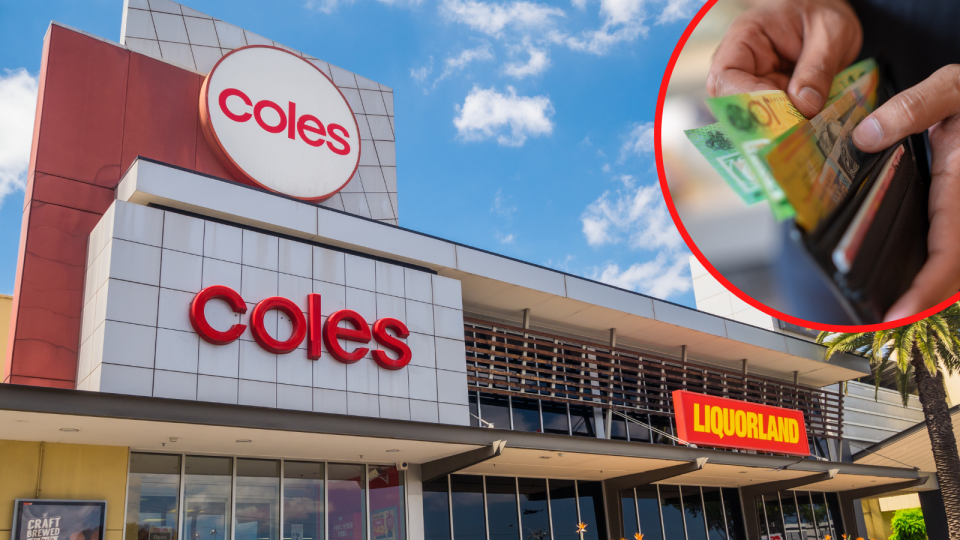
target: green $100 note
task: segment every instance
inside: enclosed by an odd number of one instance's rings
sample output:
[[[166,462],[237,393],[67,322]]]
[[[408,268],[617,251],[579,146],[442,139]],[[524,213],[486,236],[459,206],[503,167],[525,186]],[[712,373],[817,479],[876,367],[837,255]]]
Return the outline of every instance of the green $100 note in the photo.
[[[772,175],[765,161],[759,158],[758,152],[772,141],[788,130],[806,119],[792,104],[788,97],[783,91],[770,90],[712,98],[707,100],[707,105],[721,124],[735,146],[741,153],[752,170],[770,203],[776,219],[783,220],[795,216],[795,211],[787,199],[786,195]]]
[[[764,198],[764,193],[762,188],[757,182],[752,170],[720,124],[719,123],[684,131],[686,136],[741,199],[747,204],[752,204]]]

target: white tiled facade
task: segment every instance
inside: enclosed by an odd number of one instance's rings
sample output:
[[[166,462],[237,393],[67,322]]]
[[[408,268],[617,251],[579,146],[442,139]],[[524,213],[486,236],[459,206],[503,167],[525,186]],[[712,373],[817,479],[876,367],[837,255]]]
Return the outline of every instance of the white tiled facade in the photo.
[[[206,74],[225,53],[242,46],[258,44],[271,45],[289,50],[303,57],[326,73],[340,89],[354,111],[361,132],[361,159],[358,172],[342,190],[322,204],[326,206],[376,220],[398,225],[398,206],[393,92],[390,88],[291,48],[169,0],[125,0],[120,42],[131,50]]]
[[[184,215],[118,200],[106,213],[89,237],[78,382],[78,389],[85,390],[462,425],[468,424],[466,366],[460,281],[414,269]],[[380,368],[369,353],[355,364],[342,364],[324,352],[319,361],[308,360],[306,339],[292,354],[274,355],[259,347],[247,329],[240,339],[227,345],[213,345],[201,339],[190,324],[188,308],[196,293],[209,285],[225,285],[239,292],[249,306],[246,315],[235,314],[220,300],[211,301],[205,311],[210,324],[221,331],[238,322],[245,324],[257,301],[276,295],[296,302],[307,316],[306,295],[320,293],[324,318],[338,309],[354,309],[371,325],[383,316],[401,319],[410,329],[411,365],[396,371]],[[282,341],[291,334],[291,324],[286,316],[271,310],[264,321],[270,333]],[[347,351],[360,345],[342,342]]]

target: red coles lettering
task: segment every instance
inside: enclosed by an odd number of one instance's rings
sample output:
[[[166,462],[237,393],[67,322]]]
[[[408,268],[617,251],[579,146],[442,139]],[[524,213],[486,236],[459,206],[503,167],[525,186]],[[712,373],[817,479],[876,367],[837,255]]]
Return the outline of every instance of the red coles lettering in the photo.
[[[275,354],[286,354],[294,351],[306,338],[308,359],[319,360],[324,346],[331,356],[342,363],[355,363],[371,352],[369,347],[358,347],[349,352],[340,344],[343,340],[365,345],[374,340],[385,350],[372,350],[372,357],[375,362],[386,369],[396,370],[407,366],[412,358],[411,348],[403,341],[411,334],[402,321],[394,318],[382,318],[374,323],[372,333],[365,319],[356,311],[344,309],[334,312],[324,321],[321,315],[321,294],[307,294],[307,317],[302,313],[300,307],[291,300],[280,297],[270,297],[259,302],[251,312],[249,324],[253,339],[264,349]],[[223,299],[235,313],[245,313],[247,308],[243,298],[234,290],[226,286],[216,285],[205,288],[196,295],[190,306],[190,320],[197,333],[205,340],[213,344],[225,345],[239,338],[246,328],[244,324],[235,324],[225,331],[217,331],[205,320],[205,305],[212,299]],[[292,324],[291,335],[283,342],[269,335],[264,325],[264,316],[271,310],[280,311],[288,317]]]
[[[226,302],[234,312],[242,314],[246,312],[247,307],[242,298],[237,292],[227,286],[215,285],[206,288],[199,292],[191,303],[189,313],[191,324],[200,337],[211,344],[224,345],[233,342],[242,335],[246,327],[242,324],[235,324],[225,331],[219,331],[213,328],[208,322],[205,315],[205,309],[207,302],[213,299],[220,299]]]
[[[252,334],[255,340],[263,349],[275,354],[285,354],[294,351],[304,340],[307,330],[307,326],[305,318],[297,305],[288,299],[280,297],[270,297],[259,302],[253,309],[250,322]],[[263,322],[265,314],[273,308],[287,315],[292,323],[293,327],[290,338],[282,342],[270,336],[267,331]]]
[[[397,338],[406,338],[410,335],[407,327],[399,320],[392,318],[383,318],[375,322],[373,329],[374,338],[380,345],[393,351],[398,355],[398,359],[392,359],[383,350],[373,350],[373,357],[377,364],[386,369],[395,370],[401,369],[410,363],[412,356],[410,348]],[[390,335],[387,331],[389,329],[395,331],[396,337]]]
[[[323,341],[331,355],[338,360],[347,364],[354,363],[366,355],[369,349],[364,347],[348,352],[339,344],[338,339],[365,344],[370,342],[371,338],[370,330],[365,320],[357,312],[350,310],[339,310],[330,315],[324,325],[323,332]],[[342,320],[350,324],[355,328],[347,328],[339,325]]]
[[[308,114],[298,116],[296,102],[288,102],[286,111],[278,104],[270,100],[261,100],[255,104],[244,92],[235,88],[227,88],[220,93],[218,100],[220,109],[228,119],[241,123],[246,122],[253,118],[258,126],[269,133],[279,134],[285,131],[288,139],[294,140],[299,139],[310,146],[319,148],[325,144],[330,151],[338,155],[346,155],[350,153],[351,147],[348,141],[350,134],[343,126],[332,122],[326,126],[316,116]],[[229,97],[237,97],[242,101],[244,108],[235,102],[232,109],[228,101]],[[273,110],[264,118],[265,109]],[[252,106],[252,113],[247,109]]]

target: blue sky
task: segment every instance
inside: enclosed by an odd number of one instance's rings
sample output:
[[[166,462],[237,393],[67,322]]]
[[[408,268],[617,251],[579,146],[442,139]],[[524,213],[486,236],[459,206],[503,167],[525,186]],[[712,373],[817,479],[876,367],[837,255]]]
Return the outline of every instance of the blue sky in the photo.
[[[676,41],[701,3],[694,0],[577,0],[552,2],[456,0],[311,0],[307,1],[186,0],[181,3],[390,86],[395,93],[400,224],[405,227],[693,306],[687,252],[664,206],[657,182],[652,147],[652,124],[661,77]],[[0,0],[0,189],[0,294],[13,291],[23,203],[23,183],[34,109],[30,100],[39,68],[43,35],[52,19],[112,40],[120,38],[121,0],[19,2]]]

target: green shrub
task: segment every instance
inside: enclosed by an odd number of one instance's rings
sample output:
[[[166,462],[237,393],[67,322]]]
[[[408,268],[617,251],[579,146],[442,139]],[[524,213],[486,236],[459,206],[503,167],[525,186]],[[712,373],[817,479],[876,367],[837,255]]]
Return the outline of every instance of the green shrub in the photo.
[[[892,519],[891,524],[893,532],[889,540],[927,540],[925,525],[922,512],[920,508],[897,510]]]

